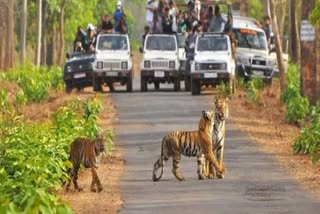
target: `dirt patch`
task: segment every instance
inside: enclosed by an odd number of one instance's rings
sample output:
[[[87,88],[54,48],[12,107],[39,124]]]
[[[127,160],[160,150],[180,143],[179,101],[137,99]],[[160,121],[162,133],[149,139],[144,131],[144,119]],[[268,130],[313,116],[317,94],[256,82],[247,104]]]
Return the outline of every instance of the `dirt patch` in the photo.
[[[79,176],[78,182],[85,190],[81,192],[72,192],[64,193],[62,196],[63,199],[68,202],[75,213],[93,213],[97,214],[104,213],[116,213],[120,208],[123,202],[121,199],[121,194],[119,190],[119,177],[123,174],[124,162],[121,158],[121,154],[119,150],[115,149],[110,156],[102,158],[101,164],[97,171],[103,187],[105,189],[99,193],[94,193],[90,191],[91,177],[91,171],[87,169],[81,170]]]
[[[279,83],[274,83],[272,87],[267,88],[262,95],[263,104],[259,107],[249,102],[244,92],[239,89],[230,103],[231,121],[238,125],[241,130],[248,134],[249,137],[260,145],[261,150],[270,154],[273,154],[275,158],[286,171],[291,176],[295,178],[302,183],[306,190],[315,193],[316,197],[320,197],[320,164],[313,165],[307,155],[294,155],[292,147],[294,141],[298,136],[300,132],[300,128],[296,126],[285,123],[285,109],[283,105],[281,105],[279,100],[280,90]]]

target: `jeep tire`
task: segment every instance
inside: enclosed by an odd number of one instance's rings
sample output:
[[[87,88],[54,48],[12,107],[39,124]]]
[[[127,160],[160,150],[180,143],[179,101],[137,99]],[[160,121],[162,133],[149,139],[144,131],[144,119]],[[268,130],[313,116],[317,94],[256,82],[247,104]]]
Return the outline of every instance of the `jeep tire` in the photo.
[[[185,75],[184,79],[185,85],[185,91],[190,91],[191,85],[190,76],[186,75]]]
[[[99,80],[95,79],[93,81],[93,91],[96,92],[102,92],[102,86]]]
[[[180,78],[179,77],[175,79],[174,82],[174,91],[180,91]]]
[[[160,82],[154,82],[154,86],[157,91],[160,87]]]
[[[199,95],[201,92],[201,87],[200,82],[199,80],[191,79],[191,89],[192,95]]]
[[[133,84],[132,79],[132,74],[131,71],[127,80],[126,87],[127,92],[132,92],[132,88]]]
[[[148,90],[147,85],[147,81],[142,75],[141,78],[141,92],[144,92]]]
[[[68,93],[68,94],[72,92],[73,87],[72,86],[72,82],[70,81],[66,81],[65,86],[66,93]]]

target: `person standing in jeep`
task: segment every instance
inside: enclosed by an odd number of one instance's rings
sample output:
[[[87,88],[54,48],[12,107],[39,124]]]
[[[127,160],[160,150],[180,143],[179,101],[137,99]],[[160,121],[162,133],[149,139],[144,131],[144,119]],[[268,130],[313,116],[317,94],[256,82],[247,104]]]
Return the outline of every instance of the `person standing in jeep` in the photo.
[[[261,23],[258,21],[256,22],[257,26],[258,26],[263,29],[264,33],[265,32],[268,44],[269,49],[270,47],[271,31],[271,20],[269,16],[265,16],[264,18],[264,22],[262,26]]]
[[[162,29],[163,33],[168,34],[169,34],[173,33],[172,29],[173,21],[172,17],[169,13],[170,8],[169,7],[165,7],[164,12],[164,14],[162,20]]]

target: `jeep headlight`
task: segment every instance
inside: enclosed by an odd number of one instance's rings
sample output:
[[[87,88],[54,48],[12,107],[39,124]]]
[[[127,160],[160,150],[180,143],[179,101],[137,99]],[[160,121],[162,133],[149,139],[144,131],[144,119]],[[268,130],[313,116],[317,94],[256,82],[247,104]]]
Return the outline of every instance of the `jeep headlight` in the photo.
[[[268,59],[267,63],[267,67],[275,67],[276,65],[276,61],[273,59]]]
[[[126,62],[122,62],[121,65],[122,70],[123,69],[127,69],[128,67],[128,63]]]
[[[220,70],[226,70],[227,69],[227,65],[228,64],[224,63],[220,65]]]
[[[238,57],[238,61],[237,59],[238,63],[238,64],[249,65],[250,65],[249,58],[245,57]]]
[[[200,70],[200,63],[195,63],[195,70]]]
[[[148,60],[144,61],[144,68],[150,68],[150,62],[151,61]]]
[[[67,72],[71,72],[71,66],[67,66]]]
[[[169,61],[169,67],[170,69],[174,69],[175,67],[175,61]]]
[[[103,62],[102,61],[98,61],[96,65],[96,66],[98,69],[102,69],[103,67]]]

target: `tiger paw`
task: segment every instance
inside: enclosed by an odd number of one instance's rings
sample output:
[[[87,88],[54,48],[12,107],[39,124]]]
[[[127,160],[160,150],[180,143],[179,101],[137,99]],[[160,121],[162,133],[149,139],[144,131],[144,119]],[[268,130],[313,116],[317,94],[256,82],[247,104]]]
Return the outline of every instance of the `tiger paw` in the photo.
[[[83,188],[82,187],[78,187],[74,189],[77,190],[79,192],[83,191]]]
[[[224,167],[221,172],[217,172],[217,174],[216,172],[217,178],[222,179],[223,179],[226,172],[226,170]]]
[[[204,175],[198,174],[198,180],[205,180],[206,178]]]
[[[102,186],[98,187],[98,192],[100,192],[104,189],[101,187]]]
[[[211,173],[207,176],[208,179],[212,179],[216,176],[215,175]]]

